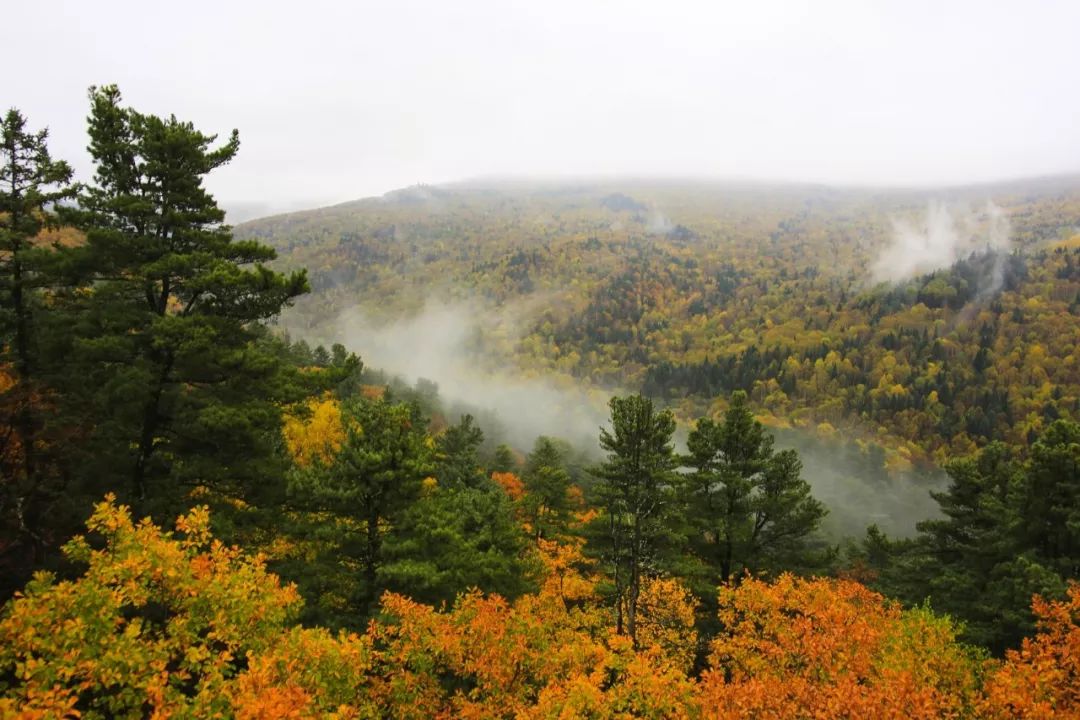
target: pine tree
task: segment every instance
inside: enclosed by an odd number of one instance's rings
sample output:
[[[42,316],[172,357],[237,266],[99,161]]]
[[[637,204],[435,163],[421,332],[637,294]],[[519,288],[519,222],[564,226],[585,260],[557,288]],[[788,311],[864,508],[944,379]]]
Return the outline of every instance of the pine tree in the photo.
[[[753,416],[747,405],[745,392],[733,393],[731,405],[720,424],[706,418],[699,420],[688,439],[689,453],[684,461],[693,470],[681,479],[680,493],[689,532],[689,547],[709,569],[708,584],[726,583],[746,570],[755,571],[784,568],[804,551],[807,538],[818,526],[826,511],[823,505],[812,497],[809,484],[801,477],[801,463],[794,450],[773,451],[773,438]]]
[[[378,599],[377,574],[383,563],[383,545],[385,534],[420,497],[421,482],[432,470],[432,454],[427,443],[424,419],[415,405],[382,400],[352,399],[342,406],[341,420],[346,438],[328,464],[317,463],[296,470],[291,477],[289,490],[294,506],[317,513],[317,522],[326,525],[326,515],[341,519],[337,526],[346,537],[335,538],[333,563],[338,566],[345,557],[360,565],[363,581],[357,610],[363,613]]]
[[[93,291],[82,299],[77,360],[84,366],[80,386],[70,388],[95,415],[95,440],[85,458],[88,471],[113,478],[122,473],[135,501],[171,494],[183,486],[212,485],[237,493],[281,473],[274,455],[280,433],[281,364],[253,343],[256,324],[272,317],[308,287],[304,272],[282,275],[262,265],[276,256],[273,250],[254,241],[235,241],[219,207],[203,186],[204,176],[233,159],[240,144],[235,130],[223,145],[173,116],[164,119],[121,106],[121,95],[114,85],[90,90],[89,150],[96,167],[94,183],[80,198],[88,240],[82,256]]]
[[[54,364],[51,357],[42,352],[41,334],[48,323],[40,292],[58,282],[54,252],[39,236],[42,231],[59,225],[54,206],[73,197],[75,189],[70,183],[72,172],[66,162],[53,160],[47,148],[47,130],[29,131],[22,113],[11,108],[0,123],[0,479],[0,521],[5,537],[0,542],[14,557],[20,548],[31,547],[39,557],[44,546],[48,509],[62,491],[61,473],[56,465],[55,439],[47,436],[53,410],[46,401],[47,389],[45,378]]]
[[[495,449],[492,456],[492,460],[490,468],[491,472],[497,472],[501,473],[514,472],[518,471],[518,462],[511,447],[505,443],[501,443]]]
[[[503,491],[493,484],[488,488],[434,486],[417,502],[413,504],[388,534],[385,545],[386,561],[379,570],[379,583],[390,590],[430,604],[452,603],[457,596],[472,588],[513,598],[530,590],[535,572],[526,553],[528,545],[523,529],[515,518],[511,501]]]
[[[668,531],[667,519],[672,509],[672,485],[677,462],[672,443],[675,421],[670,411],[657,411],[651,400],[639,395],[624,398],[614,397],[610,400],[611,429],[601,428],[599,446],[609,454],[607,460],[591,471],[598,481],[594,489],[596,503],[603,511],[592,527],[599,549],[610,570],[614,588],[618,632],[636,640],[638,603],[644,574],[658,569],[658,551]]]
[[[460,417],[460,422],[447,428],[437,440],[439,459],[436,475],[441,487],[448,488],[487,487],[488,483],[480,464],[479,451],[484,439],[483,431],[475,425],[473,415],[466,414]]]
[[[524,500],[525,511],[536,538],[548,538],[565,532],[569,518],[570,504],[569,492],[571,481],[560,452],[551,438],[540,436],[536,441],[532,453],[528,456],[522,477],[526,492]]]
[[[1031,448],[1028,461],[1021,463],[1013,450],[1001,443],[992,443],[971,457],[952,461],[945,467],[951,482],[944,491],[931,493],[941,508],[942,518],[918,523],[919,536],[914,541],[882,544],[886,556],[876,564],[881,572],[879,586],[911,603],[930,601],[934,607],[964,621],[964,638],[1000,654],[1036,630],[1029,600],[1035,594],[1049,599],[1064,598],[1068,582],[1080,578],[1080,492],[1076,489],[1080,461],[1080,425],[1067,419],[1053,422]]]

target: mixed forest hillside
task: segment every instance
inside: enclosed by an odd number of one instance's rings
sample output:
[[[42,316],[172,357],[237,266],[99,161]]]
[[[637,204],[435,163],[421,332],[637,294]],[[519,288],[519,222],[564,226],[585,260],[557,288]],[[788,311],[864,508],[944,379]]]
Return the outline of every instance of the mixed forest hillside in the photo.
[[[94,176],[81,179],[49,150],[48,135],[12,108],[0,126],[0,718],[688,718],[1074,718],[1080,710],[1080,439],[1076,366],[1080,188],[1070,179],[937,193],[848,191],[801,187],[663,184],[420,187],[336,208],[252,222],[234,232],[203,179],[238,155],[239,133],[218,139],[179,119],[139,112],[112,85],[90,88],[87,132]],[[461,373],[450,387],[399,372],[453,365]],[[936,466],[941,482],[929,493],[916,470]],[[379,362],[376,340],[395,348],[401,364]]]
[[[713,399],[739,389],[747,392],[756,411],[769,425],[807,427],[826,437],[838,432],[885,445],[891,467],[927,466],[996,441],[1025,444],[1057,417],[1076,417],[1080,403],[1080,177],[1063,177],[944,189],[842,189],[817,186],[678,181],[487,181],[407,188],[376,198],[249,222],[237,228],[238,237],[262,240],[279,251],[279,267],[307,267],[313,291],[285,314],[282,322],[298,336],[332,342],[358,314],[367,326],[391,325],[436,306],[467,302],[473,311],[469,339],[473,363],[551,376],[596,387],[633,389],[672,404],[686,419],[708,408]]]

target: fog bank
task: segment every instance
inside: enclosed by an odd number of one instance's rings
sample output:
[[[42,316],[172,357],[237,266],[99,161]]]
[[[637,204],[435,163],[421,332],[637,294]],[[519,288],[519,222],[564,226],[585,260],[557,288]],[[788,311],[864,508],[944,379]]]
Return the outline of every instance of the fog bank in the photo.
[[[1010,223],[1003,210],[990,202],[977,211],[963,206],[951,206],[941,201],[933,201],[928,204],[925,216],[916,224],[906,219],[894,218],[891,242],[881,252],[870,268],[874,282],[898,282],[947,267],[977,251],[991,250],[1003,255],[1011,251]],[[987,293],[996,291],[1001,285],[1001,263],[997,263],[993,275],[981,291]]]

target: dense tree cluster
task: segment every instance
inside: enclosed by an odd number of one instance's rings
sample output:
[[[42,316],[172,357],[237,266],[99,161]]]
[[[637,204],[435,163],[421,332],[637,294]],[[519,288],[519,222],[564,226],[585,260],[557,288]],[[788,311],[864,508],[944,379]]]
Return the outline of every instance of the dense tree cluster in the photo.
[[[713,398],[741,389],[770,424],[837,428],[874,439],[888,448],[891,467],[939,463],[997,440],[1018,446],[1028,443],[1055,419],[1080,415],[1080,375],[1075,348],[1080,346],[1080,246],[1074,238],[1080,219],[1080,185],[1067,180],[953,190],[952,199],[960,206],[994,200],[1012,222],[1013,251],[979,249],[950,267],[892,285],[874,285],[872,263],[892,237],[892,219],[913,217],[926,209],[932,193],[849,191],[797,186],[683,185],[449,187],[405,201],[395,196],[246,223],[238,232],[278,247],[288,265],[310,267],[317,289],[289,315],[299,327],[328,334],[335,309],[360,303],[372,317],[396,318],[423,308],[433,276],[447,281],[451,297],[488,300],[495,309],[530,307],[522,336],[493,330],[477,334],[477,362],[515,363],[525,371],[559,373],[604,387],[623,386],[677,402],[684,420],[698,415]],[[656,228],[658,213],[678,221],[690,234]]]
[[[285,466],[280,452],[281,406],[302,399],[321,378],[303,378],[280,356],[280,342],[268,337],[262,325],[308,288],[303,271],[285,275],[264,267],[275,251],[257,242],[235,240],[223,222],[224,215],[202,185],[205,174],[231,160],[239,147],[235,132],[223,146],[174,117],[163,119],[125,108],[115,86],[90,89],[89,148],[96,170],[93,182],[74,191],[66,165],[49,159],[44,133],[30,133],[15,110],[5,116],[2,166],[9,185],[1,192],[3,318],[0,369],[5,378],[0,406],[6,436],[0,501],[3,529],[0,565],[7,593],[34,566],[56,556],[51,551],[76,528],[90,503],[107,490],[117,491],[144,511],[177,512],[195,486],[247,500],[276,489],[264,479],[281,476]],[[55,231],[60,214],[67,232]]]
[[[950,463],[947,468],[951,483],[945,492],[935,493],[944,517],[919,523],[920,534],[912,540],[890,541],[872,528],[864,544],[865,557],[878,577],[879,587],[914,604],[929,598],[935,608],[965,620],[965,637],[998,652],[1016,645],[1036,627],[1025,600],[1033,595],[1063,597],[1068,583],[1080,577],[1080,423],[1059,419],[1032,445],[1027,460],[1019,460],[1007,446],[996,442],[973,456]]]
[[[221,146],[188,123],[136,112],[111,87],[91,88],[89,126],[94,182],[80,187],[16,110],[0,124],[0,630],[0,717],[402,718],[1072,717],[1080,712],[1080,425],[1069,417],[1076,400],[1067,294],[1079,277],[1069,244],[1032,261],[977,258],[906,287],[817,303],[794,320],[791,287],[836,288],[837,277],[790,269],[821,218],[805,208],[790,216],[753,215],[763,200],[750,191],[727,209],[719,226],[680,226],[656,234],[645,203],[611,192],[600,205],[646,233],[558,245],[593,217],[591,206],[552,216],[515,203],[490,216],[438,189],[386,199],[391,226],[371,229],[376,242],[415,244],[412,262],[470,264],[474,287],[505,298],[553,283],[568,257],[577,252],[569,316],[549,314],[517,350],[535,361],[610,380],[613,363],[658,392],[613,397],[592,457],[555,436],[514,448],[484,416],[446,403],[429,380],[408,385],[365,366],[343,346],[294,341],[270,322],[308,289],[305,271],[275,272],[271,246],[235,237],[202,180],[239,150],[235,131]],[[963,448],[946,466],[951,485],[934,495],[942,514],[919,524],[917,537],[893,539],[871,525],[864,540],[833,546],[818,532],[828,509],[812,493],[797,451],[777,448],[765,420],[812,411],[833,433],[852,407],[864,419],[911,419],[922,449]],[[774,222],[770,245],[783,264],[770,267],[736,242],[721,265],[706,240],[728,224]],[[386,283],[395,253],[372,251],[364,235],[342,240],[364,263],[337,267]],[[501,220],[513,236],[537,232],[543,244],[515,242],[503,265],[489,265],[485,233]],[[427,220],[406,217],[433,199],[443,203],[440,237],[462,237],[458,245],[415,239]],[[1005,294],[977,306],[980,261],[999,266]],[[669,408],[663,395],[692,379],[710,399]],[[760,301],[760,328],[731,310]],[[698,327],[669,343],[683,309]],[[724,353],[702,351],[723,325]],[[685,447],[675,441],[680,418],[687,419]],[[159,528],[176,515],[175,533]]]
[[[771,583],[754,579],[721,589],[716,603],[721,632],[711,641],[705,670],[689,675],[685,648],[693,643],[693,612],[677,583],[653,582],[643,588],[638,644],[614,632],[610,616],[597,602],[596,580],[573,544],[543,544],[536,549],[543,565],[541,588],[514,601],[470,591],[442,612],[391,592],[382,595],[380,616],[363,631],[334,633],[293,624],[302,602],[294,586],[282,584],[261,562],[213,539],[205,506],[179,518],[175,533],[165,533],[148,521],[133,522],[129,509],[110,499],[98,505],[87,526],[94,535],[72,539],[64,552],[85,568],[77,578],[61,581],[42,573],[6,609],[0,621],[0,711],[10,717],[131,717],[178,715],[191,717],[486,718],[596,717],[601,718],[883,717],[888,718],[996,717],[1069,718],[1079,711],[1075,668],[1080,637],[1080,591],[1074,586],[1065,602],[1035,601],[1040,632],[1002,662],[990,660],[958,642],[954,624],[923,609],[904,610],[852,580],[803,580],[784,574]]]

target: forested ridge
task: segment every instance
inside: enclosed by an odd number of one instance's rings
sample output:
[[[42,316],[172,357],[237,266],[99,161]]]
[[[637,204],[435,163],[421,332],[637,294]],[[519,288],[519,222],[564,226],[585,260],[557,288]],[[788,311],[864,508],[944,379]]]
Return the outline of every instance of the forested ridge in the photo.
[[[0,593],[0,717],[676,718],[809,717],[965,718],[1075,717],[1080,710],[1080,437],[1076,359],[1080,250],[1075,238],[1080,189],[1072,178],[954,191],[956,203],[989,193],[1012,222],[1012,250],[977,248],[946,268],[896,283],[869,282],[892,213],[921,212],[925,194],[798,187],[627,183],[624,187],[417,187],[369,201],[249,223],[235,233],[202,182],[241,150],[239,134],[211,137],[183,120],[138,112],[109,85],[89,91],[88,138],[95,175],[81,179],[48,152],[48,135],[11,109],[0,124]],[[364,350],[325,338],[338,311],[351,303],[389,319],[419,310],[434,292],[500,309],[531,297],[522,334],[475,333],[477,373],[498,365],[631,389],[609,398],[606,421],[590,439],[560,437],[557,427],[523,445],[429,381],[407,381],[361,361]],[[790,427],[810,426],[840,453],[839,435],[855,432],[883,443],[854,446],[867,468],[941,464],[949,480],[912,537],[891,537],[868,516],[856,535],[841,539],[823,532],[831,508],[815,495],[799,452],[776,441]],[[996,220],[990,210],[971,216],[976,234]]]
[[[1076,348],[1080,340],[1080,240],[1080,179],[1065,178],[935,191],[867,190],[681,181],[565,184],[491,182],[405,189],[380,198],[245,223],[237,233],[266,241],[282,252],[282,267],[308,267],[314,291],[286,316],[287,324],[307,334],[331,336],[341,310],[358,307],[374,318],[399,319],[432,302],[481,298],[493,313],[523,314],[517,333],[479,332],[477,357],[530,372],[559,373],[591,384],[634,388],[684,406],[688,420],[717,396],[743,389],[769,424],[843,429],[886,445],[896,468],[966,454],[996,439],[1022,445],[1058,416],[1076,417],[1080,393]],[[875,283],[873,266],[894,233],[895,218],[918,218],[939,199],[960,208],[996,202],[1011,223],[1009,247],[987,248],[985,216],[971,222],[972,249],[952,265],[897,283]]]

